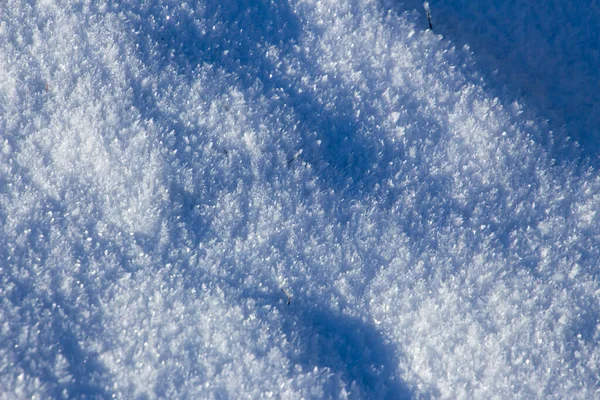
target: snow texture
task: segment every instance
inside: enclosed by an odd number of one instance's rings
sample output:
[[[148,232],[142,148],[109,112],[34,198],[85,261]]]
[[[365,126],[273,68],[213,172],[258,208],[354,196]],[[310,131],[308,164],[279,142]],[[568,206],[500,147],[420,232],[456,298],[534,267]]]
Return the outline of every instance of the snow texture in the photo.
[[[479,70],[485,75],[488,87],[492,86],[499,96],[525,99],[529,108],[538,110],[554,134],[554,140],[562,143],[561,147],[552,149],[560,157],[573,157],[569,142],[575,140],[586,158],[585,164],[592,162],[596,169],[600,166],[598,155],[600,147],[600,32],[596,28],[600,20],[600,4],[596,1],[580,1],[558,0],[539,2],[527,0],[505,1],[432,0],[431,8],[434,15],[436,32],[452,39],[456,45],[467,45],[475,54]]]
[[[563,0],[549,2],[430,1],[433,30],[429,29],[423,3],[363,0],[238,0],[200,1],[6,0],[0,3],[0,399],[113,398],[125,399],[194,398],[499,398],[592,399],[600,396],[600,178],[595,169],[599,116],[598,4]]]

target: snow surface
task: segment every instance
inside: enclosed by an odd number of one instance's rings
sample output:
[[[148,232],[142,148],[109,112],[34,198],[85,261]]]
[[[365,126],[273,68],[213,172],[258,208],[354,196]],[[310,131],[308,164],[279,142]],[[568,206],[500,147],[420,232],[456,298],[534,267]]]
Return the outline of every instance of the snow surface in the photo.
[[[502,97],[525,98],[528,106],[537,108],[548,119],[549,129],[554,130],[554,139],[563,142],[569,138],[577,142],[586,158],[586,164],[590,161],[596,168],[600,167],[600,47],[600,32],[597,28],[600,20],[600,3],[596,1],[581,1],[559,0],[537,2],[529,0],[504,1],[432,0],[436,31],[451,39],[458,45],[467,45],[474,51],[480,71],[485,74],[487,80],[494,82],[495,89]],[[564,148],[554,149],[561,157],[568,156]],[[417,0],[406,0],[412,5]]]
[[[506,5],[459,1],[430,1],[433,31],[429,30],[422,3],[362,0],[122,1],[4,0],[0,8],[0,398],[134,398],[598,398],[600,394],[600,179],[588,150],[598,143],[598,30],[591,25],[599,13],[597,4],[558,0],[549,5],[523,0]]]

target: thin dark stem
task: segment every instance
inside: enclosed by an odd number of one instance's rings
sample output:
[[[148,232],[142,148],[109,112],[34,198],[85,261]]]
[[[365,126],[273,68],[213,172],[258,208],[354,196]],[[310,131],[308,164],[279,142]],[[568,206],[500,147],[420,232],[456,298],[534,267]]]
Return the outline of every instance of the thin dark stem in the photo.
[[[427,19],[428,19],[429,27],[432,31],[433,29],[432,23],[431,19],[431,16],[429,4],[426,0],[423,5],[426,12]]]

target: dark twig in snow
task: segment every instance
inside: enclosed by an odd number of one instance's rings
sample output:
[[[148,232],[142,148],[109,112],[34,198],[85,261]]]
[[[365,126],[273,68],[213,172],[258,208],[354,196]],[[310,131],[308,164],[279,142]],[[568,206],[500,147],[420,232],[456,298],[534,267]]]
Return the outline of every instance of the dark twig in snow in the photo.
[[[287,298],[287,305],[289,306],[291,303],[291,295],[288,294],[285,290],[286,289],[281,288],[281,290]]]
[[[303,150],[304,149],[301,149],[297,152],[296,152],[294,156],[289,160],[288,161],[288,166],[294,161],[302,154]]]
[[[431,16],[429,4],[427,1],[423,3],[424,8],[426,12],[426,14],[428,21],[430,29],[433,30],[433,28],[431,20]]]

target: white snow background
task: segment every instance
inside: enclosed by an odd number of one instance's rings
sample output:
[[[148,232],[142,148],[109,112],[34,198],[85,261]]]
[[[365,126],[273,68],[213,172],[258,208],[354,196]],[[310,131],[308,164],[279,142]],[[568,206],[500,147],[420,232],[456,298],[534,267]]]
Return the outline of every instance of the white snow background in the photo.
[[[534,398],[589,399],[600,397],[600,179],[596,170],[600,116],[599,5],[593,1],[431,1],[432,32],[421,2],[381,0],[209,0],[203,1],[3,0],[0,4],[0,398],[236,399],[249,398]]]

